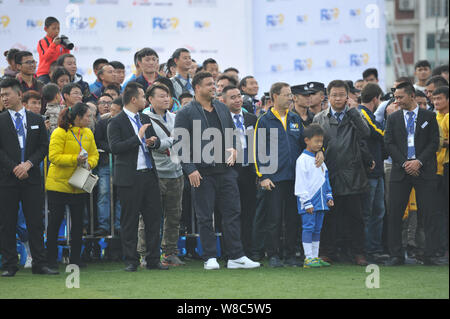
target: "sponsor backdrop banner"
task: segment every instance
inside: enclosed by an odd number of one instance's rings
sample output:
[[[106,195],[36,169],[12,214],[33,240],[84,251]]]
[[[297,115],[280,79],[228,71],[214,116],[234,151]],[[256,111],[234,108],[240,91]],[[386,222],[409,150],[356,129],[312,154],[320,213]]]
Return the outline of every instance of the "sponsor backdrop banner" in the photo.
[[[248,32],[251,28],[251,0],[161,0],[157,1],[141,0],[0,0],[0,32],[1,54],[6,50],[13,47],[32,52],[37,61],[37,42],[44,37],[44,21],[47,16],[55,16],[60,22],[61,34],[67,35],[75,45],[73,52],[77,59],[78,71],[91,84],[95,79],[92,69],[93,60],[100,57],[120,61],[126,65],[126,79],[134,69],[133,58],[135,52],[145,46],[155,49],[160,57],[160,63],[166,62],[176,48],[184,47],[190,50],[192,57],[199,64],[211,57],[217,60],[221,70],[231,66],[237,67],[245,75],[252,72],[251,55],[251,39]],[[7,66],[6,59],[0,58],[0,75]]]
[[[254,73],[259,82],[261,88],[268,92],[271,84],[277,81],[283,81],[292,85],[301,84],[311,81],[318,81],[326,83],[335,79],[339,79],[356,81],[362,77],[362,73],[366,68],[373,67],[377,68],[379,72],[380,86],[384,88],[383,82],[385,70],[385,37],[384,0],[347,0],[343,1],[325,0],[316,1],[296,0],[253,0],[253,39]]]

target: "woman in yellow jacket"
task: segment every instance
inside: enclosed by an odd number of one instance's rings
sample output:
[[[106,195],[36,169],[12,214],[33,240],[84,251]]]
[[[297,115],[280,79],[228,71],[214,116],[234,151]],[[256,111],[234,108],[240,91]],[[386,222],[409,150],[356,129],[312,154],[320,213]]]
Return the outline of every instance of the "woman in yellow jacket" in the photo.
[[[52,132],[49,147],[49,155],[50,165],[46,182],[46,189],[48,193],[49,216],[47,234],[47,252],[48,264],[57,270],[57,237],[64,215],[66,205],[70,207],[71,225],[71,248],[70,263],[85,266],[80,259],[82,240],[82,223],[87,194],[82,190],[73,187],[67,183],[78,166],[87,165],[92,169],[97,165],[99,156],[92,131],[88,127],[91,120],[89,107],[83,103],[78,103],[71,108],[66,108],[59,114],[58,128]]]

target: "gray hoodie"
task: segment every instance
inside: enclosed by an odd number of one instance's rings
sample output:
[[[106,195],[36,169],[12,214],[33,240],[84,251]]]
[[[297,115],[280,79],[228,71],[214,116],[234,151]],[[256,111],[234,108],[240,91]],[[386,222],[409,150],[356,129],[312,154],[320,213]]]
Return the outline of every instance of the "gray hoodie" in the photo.
[[[153,127],[157,135],[161,139],[161,144],[159,148],[155,150],[152,150],[152,153],[155,163],[159,178],[177,178],[183,175],[182,168],[180,163],[174,163],[169,155],[172,150],[172,146],[174,142],[174,138],[171,136],[169,137],[160,126],[154,121],[155,119],[162,123],[172,135],[173,133],[175,121],[175,114],[168,111],[166,113],[166,120],[164,120],[162,116],[156,114],[149,110],[145,110],[143,113],[147,115],[151,118]]]

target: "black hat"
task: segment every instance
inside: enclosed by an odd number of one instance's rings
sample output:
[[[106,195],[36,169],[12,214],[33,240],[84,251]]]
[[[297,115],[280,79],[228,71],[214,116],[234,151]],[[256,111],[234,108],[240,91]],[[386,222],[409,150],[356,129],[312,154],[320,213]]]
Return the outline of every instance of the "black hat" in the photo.
[[[306,85],[308,86],[308,90],[312,91],[313,93],[320,92],[320,91],[325,92],[325,85],[323,83],[319,82],[308,82]]]
[[[344,81],[346,82],[348,86],[351,93],[358,93],[362,91],[360,90],[355,88],[353,84],[353,81],[349,80]]]
[[[294,95],[309,95],[315,92],[312,91],[310,90],[309,89],[307,85],[308,84],[303,84],[299,85],[291,86],[291,90]]]
[[[264,92],[264,96],[265,98],[270,99],[270,93],[268,92]]]

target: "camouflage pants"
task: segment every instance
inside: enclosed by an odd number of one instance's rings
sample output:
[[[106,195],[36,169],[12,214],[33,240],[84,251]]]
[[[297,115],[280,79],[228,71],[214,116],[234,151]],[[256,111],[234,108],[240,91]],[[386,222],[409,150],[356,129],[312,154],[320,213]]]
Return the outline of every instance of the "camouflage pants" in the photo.
[[[177,244],[179,237],[180,220],[182,209],[182,198],[184,183],[184,177],[170,179],[168,178],[159,178],[161,197],[164,220],[163,227],[162,250],[164,254],[168,255],[177,253]],[[145,240],[144,223],[140,215],[138,231],[138,246],[137,248],[138,252],[141,256],[145,255],[146,248],[145,247]]]

